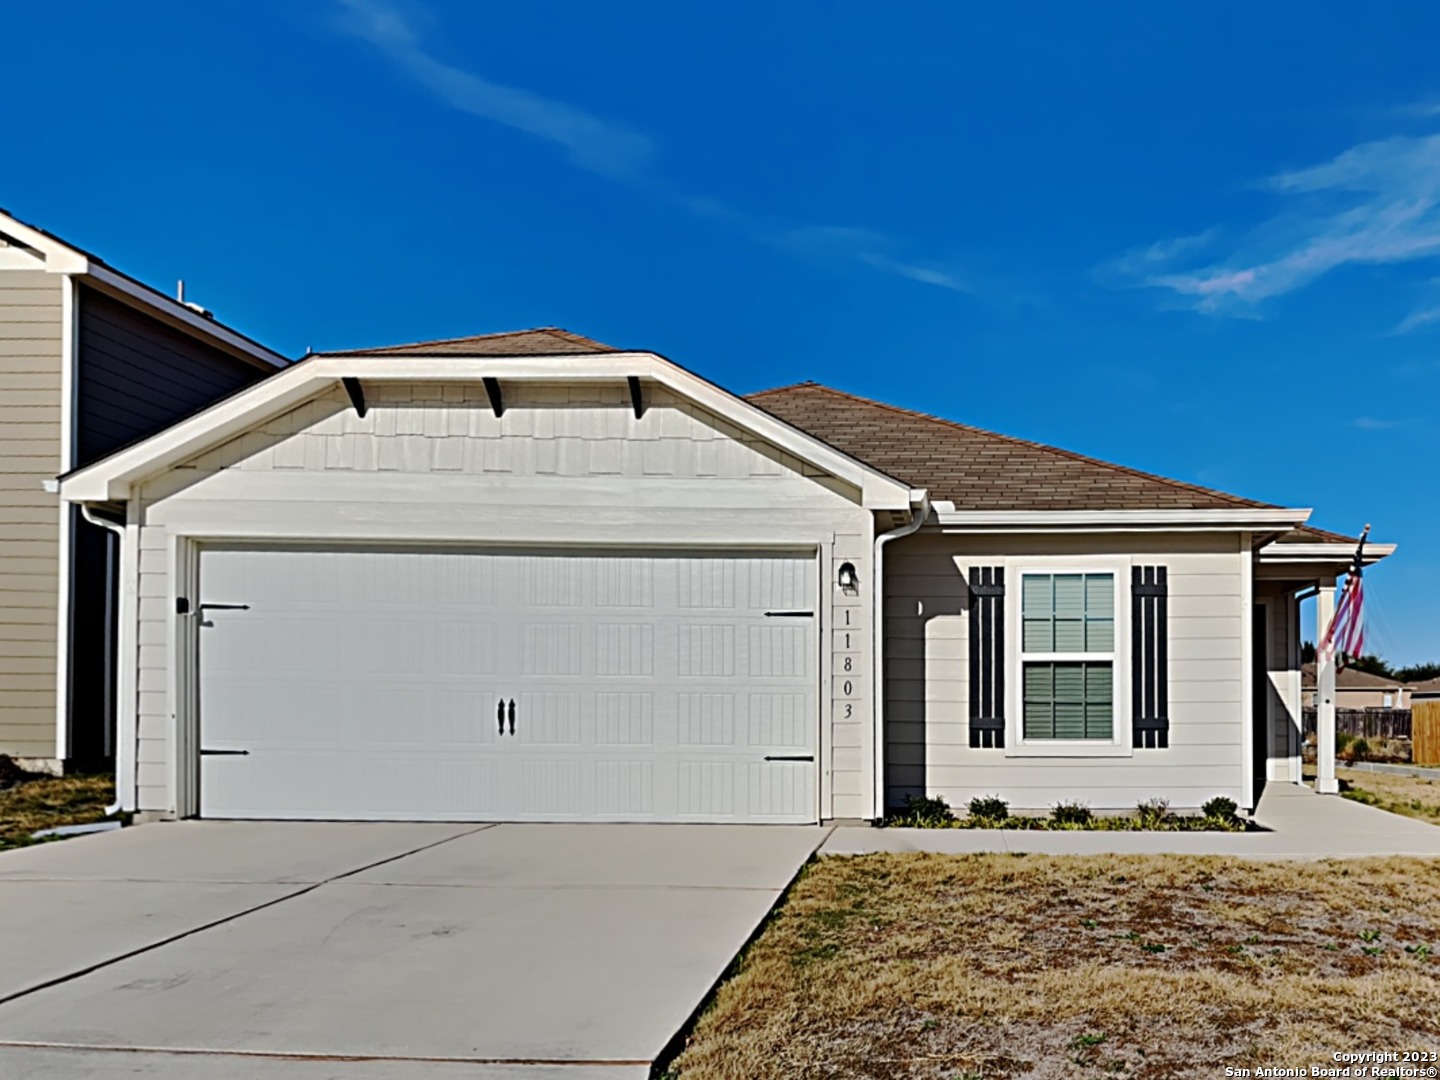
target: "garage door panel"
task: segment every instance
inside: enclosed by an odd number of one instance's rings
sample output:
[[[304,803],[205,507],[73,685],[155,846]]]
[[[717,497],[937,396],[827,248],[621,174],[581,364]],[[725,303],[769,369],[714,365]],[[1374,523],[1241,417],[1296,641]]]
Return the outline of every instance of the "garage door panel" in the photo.
[[[206,756],[201,765],[201,809],[206,816],[485,820],[814,821],[818,619],[765,614],[814,610],[817,579],[814,557],[737,555],[676,556],[250,549],[201,553],[201,596],[249,605],[249,611],[218,611],[201,632],[201,745],[211,750],[247,750],[247,756]]]

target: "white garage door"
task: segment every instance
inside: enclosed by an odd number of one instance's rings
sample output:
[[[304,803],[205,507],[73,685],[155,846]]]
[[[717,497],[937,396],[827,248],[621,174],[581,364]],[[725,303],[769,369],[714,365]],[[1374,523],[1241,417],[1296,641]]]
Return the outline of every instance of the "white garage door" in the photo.
[[[810,822],[816,820],[816,563],[812,555],[482,554],[444,551],[209,549],[201,555],[200,680],[200,813],[210,817],[376,819]]]

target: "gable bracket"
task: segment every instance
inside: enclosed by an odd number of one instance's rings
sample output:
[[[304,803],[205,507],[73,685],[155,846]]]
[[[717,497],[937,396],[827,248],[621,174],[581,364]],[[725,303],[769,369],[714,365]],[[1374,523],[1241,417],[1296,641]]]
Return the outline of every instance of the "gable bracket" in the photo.
[[[358,378],[351,376],[344,376],[341,380],[349,398],[356,411],[357,416],[363,418],[367,412],[367,407],[362,386]]]
[[[494,414],[498,418],[504,414],[504,405],[499,382],[497,378],[488,376],[481,378]]]
[[[628,376],[627,381],[634,414],[637,420],[643,418],[644,408],[640,378],[636,376]]]

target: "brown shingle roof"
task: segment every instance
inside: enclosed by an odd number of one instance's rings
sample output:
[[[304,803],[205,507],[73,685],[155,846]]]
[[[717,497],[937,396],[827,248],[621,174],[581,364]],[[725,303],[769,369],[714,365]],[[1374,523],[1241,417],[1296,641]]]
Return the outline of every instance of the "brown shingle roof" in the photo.
[[[1338,669],[1336,676],[1336,685],[1338,689],[1356,690],[1361,689],[1396,689],[1405,685],[1397,679],[1380,676],[1351,667]],[[1312,662],[1302,664],[1302,688],[1307,689],[1314,689],[1316,685],[1316,664]]]
[[[618,352],[614,347],[554,326],[532,329],[388,346],[332,352],[319,355],[372,356],[408,355],[525,356]]]
[[[1039,443],[1002,435],[807,382],[749,395],[748,401],[849,455],[915,487],[927,487],[933,500],[950,501],[960,510],[1203,509],[1254,508],[1270,505],[1109,463]]]
[[[1358,545],[1358,538],[1320,529],[1307,525],[1302,525],[1277,539],[1276,543],[1344,543],[1350,545]]]

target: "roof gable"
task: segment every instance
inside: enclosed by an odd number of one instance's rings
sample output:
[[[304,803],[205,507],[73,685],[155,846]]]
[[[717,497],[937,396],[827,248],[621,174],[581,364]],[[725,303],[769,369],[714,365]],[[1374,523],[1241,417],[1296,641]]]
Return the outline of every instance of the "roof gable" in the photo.
[[[1269,508],[1278,507],[1103,461],[1047,445],[1000,434],[807,382],[749,395],[748,400],[781,419],[816,436],[837,449],[911,485],[929,489],[932,500],[953,502],[957,510],[1177,510]]]
[[[338,356],[438,356],[453,355],[476,356],[545,356],[617,352],[621,350],[576,333],[555,327],[544,327],[532,329],[494,333],[387,346],[319,353],[315,355]]]

